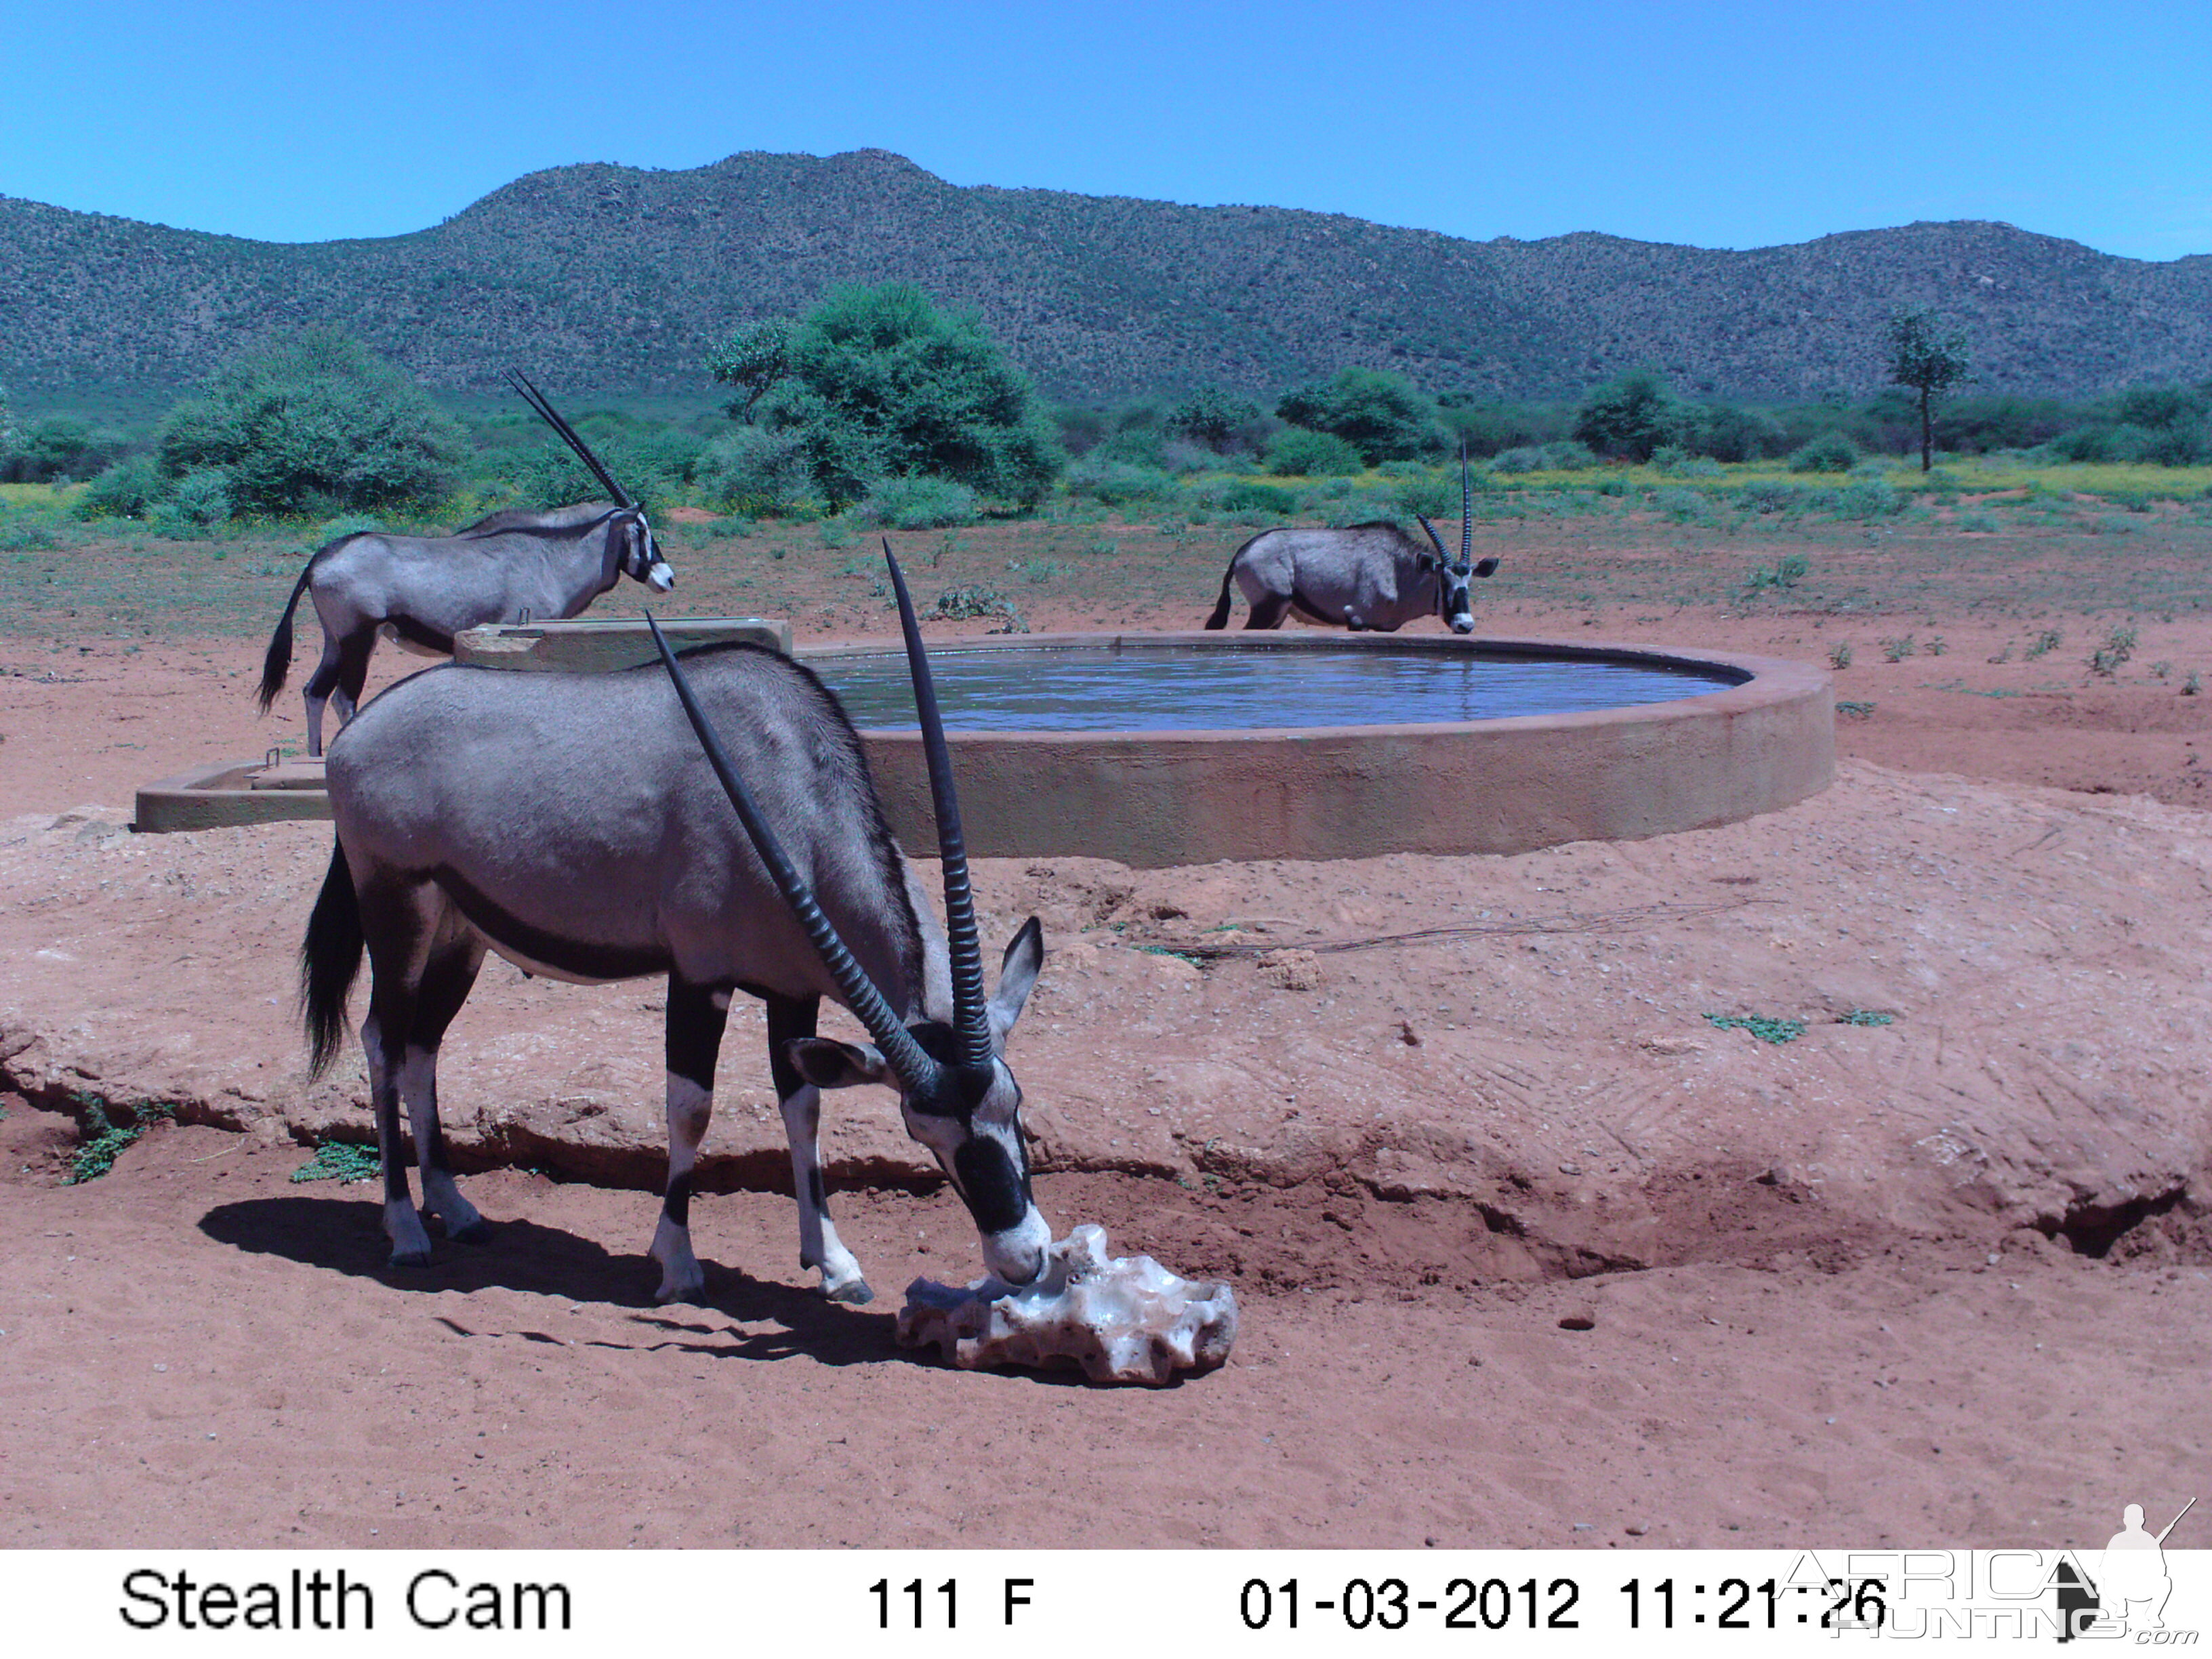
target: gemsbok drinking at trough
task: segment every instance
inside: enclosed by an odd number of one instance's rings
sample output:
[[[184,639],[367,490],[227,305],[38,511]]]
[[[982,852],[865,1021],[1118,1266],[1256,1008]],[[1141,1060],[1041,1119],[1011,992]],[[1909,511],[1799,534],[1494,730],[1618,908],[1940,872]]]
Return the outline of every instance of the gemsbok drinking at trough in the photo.
[[[341,726],[353,719],[380,629],[418,652],[450,655],[458,632],[489,623],[573,617],[627,574],[659,592],[670,591],[674,579],[639,502],[619,486],[586,444],[525,377],[510,370],[511,383],[594,474],[613,501],[581,503],[542,512],[515,508],[495,513],[447,537],[426,538],[367,532],[340,537],[314,552],[300,574],[267,648],[258,700],[264,714],[286,680],[293,654],[293,615],[303,592],[311,593],[325,637],[322,658],[304,689],[310,756],[322,755],[324,708],[336,699]]]
[[[1250,608],[1247,629],[1276,629],[1292,610],[1312,622],[1361,631],[1395,631],[1409,621],[1437,615],[1457,634],[1473,630],[1470,580],[1492,576],[1499,562],[1494,556],[1474,562],[1471,544],[1471,481],[1462,454],[1462,549],[1455,563],[1425,516],[1415,515],[1433,548],[1424,548],[1394,523],[1380,520],[1340,529],[1270,529],[1240,545],[1226,570],[1216,607],[1203,625],[1211,631],[1224,629],[1231,611],[1232,585],[1242,590]]]
[[[448,1172],[437,1114],[436,1054],[489,948],[529,972],[589,983],[665,974],[669,1163],[663,1207],[649,1253],[662,1265],[661,1300],[697,1300],[704,1283],[688,1233],[688,1200],[731,996],[741,991],[765,1002],[771,1071],[789,1141],[799,1220],[800,1258],[831,1298],[859,1303],[872,1292],[829,1217],[817,1144],[818,1090],[879,1082],[896,1089],[907,1131],[941,1165],[976,1223],[986,1267],[1011,1284],[1030,1284],[1042,1272],[1051,1234],[1032,1200],[1017,1084],[1002,1052],[1042,963],[1042,928],[1032,916],[1006,949],[995,994],[989,998],[943,724],[906,583],[887,543],[935,806],[948,927],[941,931],[885,821],[854,731],[836,697],[803,665],[741,643],[697,647],[678,662],[653,627],[665,663],[611,674],[523,673],[448,664],[403,680],[369,704],[335,738],[326,767],[337,845],[302,946],[302,1006],[316,1074],[335,1057],[364,948],[373,974],[363,1040],[385,1182],[384,1222],[394,1267],[427,1264],[431,1243],[410,1198],[398,1114],[408,1109],[427,1210],[458,1240],[480,1240],[487,1230]],[[823,996],[851,1009],[873,1042],[859,1047],[815,1036]]]

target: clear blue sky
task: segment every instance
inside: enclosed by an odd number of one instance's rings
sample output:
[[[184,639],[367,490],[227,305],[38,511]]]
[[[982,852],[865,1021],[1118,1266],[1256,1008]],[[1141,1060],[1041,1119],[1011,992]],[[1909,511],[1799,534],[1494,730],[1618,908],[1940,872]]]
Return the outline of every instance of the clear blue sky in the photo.
[[[870,146],[895,150],[951,182],[1328,210],[1478,239],[1595,230],[1656,240],[1743,248],[1923,219],[1994,218],[2143,259],[2212,251],[2212,9],[2198,0],[2092,3],[1499,3],[1154,4],[584,3],[582,0],[151,3],[16,0],[0,33],[0,193],[171,225],[283,241],[387,234],[426,228],[526,171],[587,160],[679,169],[745,149],[823,154]]]

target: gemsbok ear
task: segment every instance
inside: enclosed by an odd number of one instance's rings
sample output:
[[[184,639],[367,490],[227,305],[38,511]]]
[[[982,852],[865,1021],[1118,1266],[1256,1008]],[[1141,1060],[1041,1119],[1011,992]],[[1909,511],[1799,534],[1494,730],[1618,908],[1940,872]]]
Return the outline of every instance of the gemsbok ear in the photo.
[[[1499,560],[1495,556],[1481,560],[1474,568],[1474,575],[1479,578],[1487,578],[1493,575],[1498,567]]]
[[[889,1066],[879,1051],[872,1046],[848,1044],[831,1039],[811,1037],[793,1039],[785,1045],[787,1056],[806,1081],[823,1090],[896,1081]]]
[[[988,1011],[994,1048],[1002,1049],[1006,1036],[1019,1017],[1041,971],[1044,954],[1040,919],[1033,915],[1024,923],[1006,951],[997,988],[988,1001]]]

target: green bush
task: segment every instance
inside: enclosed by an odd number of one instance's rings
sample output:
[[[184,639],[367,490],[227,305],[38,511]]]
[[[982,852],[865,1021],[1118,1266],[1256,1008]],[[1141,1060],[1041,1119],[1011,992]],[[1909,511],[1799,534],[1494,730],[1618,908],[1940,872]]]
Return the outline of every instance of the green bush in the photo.
[[[1778,480],[1754,479],[1746,483],[1738,493],[1738,500],[1747,507],[1763,514],[1788,512],[1803,507],[1807,494],[1803,488]]]
[[[707,439],[678,427],[644,428],[629,416],[601,413],[571,418],[613,477],[647,509],[658,511],[680,501],[688,492],[709,447]],[[565,443],[551,438],[522,451],[509,471],[524,502],[546,508],[607,496],[605,489]]]
[[[1356,474],[1365,469],[1360,451],[1346,440],[1338,435],[1291,425],[1277,433],[1267,443],[1264,456],[1265,470],[1278,476],[1332,477]]]
[[[1298,500],[1293,491],[1281,487],[1248,481],[1241,481],[1230,486],[1220,494],[1219,505],[1223,510],[1230,512],[1258,512],[1285,517],[1295,513]]]
[[[1720,462],[1744,462],[1781,453],[1785,447],[1779,425],[1767,414],[1732,405],[1712,404],[1696,410],[1683,421],[1685,446],[1696,453]]]
[[[0,513],[0,551],[13,552],[53,548],[62,544],[61,526],[51,516]]]
[[[2197,426],[2208,412],[2208,402],[2212,400],[2212,387],[2191,387],[2169,385],[2134,386],[2121,392],[2112,401],[2112,413],[2118,424],[2153,430]]]
[[[1029,380],[1011,365],[974,313],[940,312],[917,286],[895,283],[839,289],[790,331],[787,374],[760,403],[763,425],[798,434],[806,451],[818,491],[835,508],[858,499],[878,479],[916,476],[947,478],[982,494],[1033,507],[1057,476],[1065,458],[1034,401]]]
[[[1083,459],[1098,463],[1115,462],[1153,471],[1164,470],[1169,436],[1164,428],[1156,422],[1139,418],[1127,420],[1109,430]]]
[[[1839,433],[1832,433],[1813,439],[1790,456],[1789,469],[1795,472],[1849,472],[1862,459],[1858,448],[1849,438]]]
[[[976,492],[963,483],[939,477],[917,476],[877,480],[859,507],[860,514],[883,527],[908,530],[945,527],[972,523],[978,515],[979,502]]]
[[[167,530],[185,532],[201,531],[232,519],[234,512],[228,477],[222,468],[201,468],[184,475],[154,506],[154,521]]]
[[[116,462],[130,446],[125,435],[109,428],[94,428],[87,421],[56,416],[38,421],[0,442],[0,482],[46,483],[88,479]]]
[[[1388,521],[1414,535],[1416,539],[1426,544],[1409,515],[1402,514],[1394,498],[1371,491],[1362,491],[1334,499],[1322,507],[1318,514],[1332,528],[1346,528],[1365,524]]]
[[[2149,426],[2124,422],[2094,422],[2062,434],[2049,447],[2065,459],[2083,462],[2118,462],[2177,466],[2193,465],[2212,455],[2212,436],[2203,422]]]
[[[755,516],[787,515],[812,498],[813,474],[805,444],[799,434],[757,427],[741,427],[716,437],[708,444],[693,470],[693,483],[706,501],[724,511]]]
[[[1480,403],[1455,404],[1448,392],[1437,413],[1449,453],[1455,453],[1463,443],[1469,456],[1485,459],[1510,449],[1535,447],[1562,438],[1566,420],[1558,411],[1524,405]]]
[[[1242,434],[1262,419],[1262,410],[1251,398],[1216,387],[1203,387],[1185,397],[1169,411],[1165,423],[1169,430],[1204,445],[1218,453],[1230,448]]]
[[[1840,516],[1855,520],[1891,515],[1900,510],[1905,501],[1901,493],[1885,479],[1863,479],[1849,483],[1836,493],[1835,512]]]
[[[73,510],[82,520],[147,518],[167,484],[152,456],[136,456],[113,464],[96,477],[74,502]]]
[[[1998,451],[2023,449],[2045,443],[2065,430],[2069,422],[2066,407],[2055,398],[1996,394],[1954,399],[1936,410],[1933,418],[1933,440],[1937,449],[1955,453],[1987,453]]]
[[[1107,458],[1096,450],[1069,467],[1065,480],[1069,495],[1087,497],[1109,506],[1123,506],[1138,502],[1166,501],[1174,498],[1180,489],[1173,477],[1159,468]]]
[[[1568,440],[1506,450],[1494,456],[1490,462],[1491,471],[1503,475],[1539,471],[1583,471],[1598,465],[1598,457],[1588,446],[1578,441]]]
[[[316,330],[245,353],[214,374],[200,398],[177,405],[163,426],[159,444],[161,469],[170,477],[219,471],[234,511],[323,514],[349,508],[433,507],[452,491],[463,441],[459,427],[397,369],[349,337],[331,330]]]
[[[1645,462],[1661,446],[1675,443],[1695,416],[1678,401],[1656,371],[1639,368],[1595,388],[1578,410],[1572,435],[1598,453]]]
[[[1276,413],[1291,425],[1338,437],[1352,447],[1365,464],[1409,458],[1439,447],[1442,435],[1436,404],[1401,374],[1360,368],[1346,368],[1326,382],[1292,392],[1278,403]]]
[[[1463,505],[1459,479],[1437,471],[1426,470],[1394,479],[1389,495],[1395,507],[1404,514],[1423,516],[1431,520],[1458,519]]]
[[[1713,504],[1706,495],[1695,489],[1675,485],[1654,491],[1651,500],[1652,507],[1675,523],[1706,523],[1713,518]]]

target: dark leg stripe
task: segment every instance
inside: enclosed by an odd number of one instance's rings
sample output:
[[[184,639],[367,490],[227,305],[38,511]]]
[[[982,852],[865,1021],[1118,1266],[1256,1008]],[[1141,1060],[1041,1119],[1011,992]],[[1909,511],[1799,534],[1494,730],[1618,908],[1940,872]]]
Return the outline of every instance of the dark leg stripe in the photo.
[[[714,987],[686,985],[672,975],[666,987],[665,1061],[668,1071],[710,1093],[713,1089],[719,1049],[726,1026],[726,1007],[716,1006]]]
[[[687,1173],[669,1181],[664,1200],[664,1210],[669,1219],[679,1227],[688,1227],[689,1203],[692,1189],[692,1176]]]
[[[787,1100],[805,1085],[805,1080],[786,1054],[786,1043],[817,1035],[820,1000],[814,998],[794,999],[771,994],[764,994],[772,1080],[779,1100]]]

